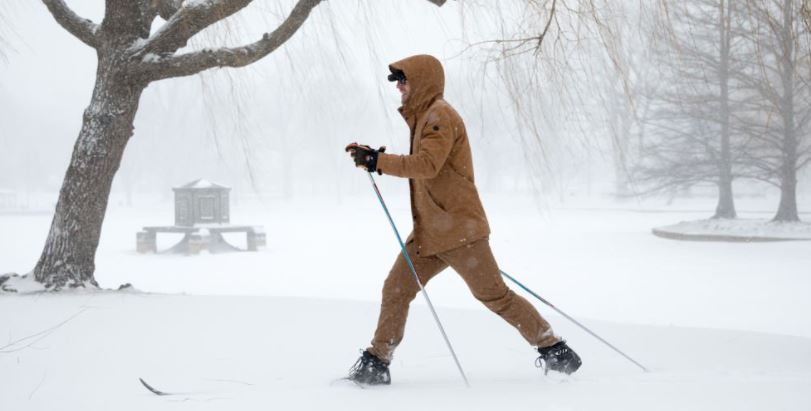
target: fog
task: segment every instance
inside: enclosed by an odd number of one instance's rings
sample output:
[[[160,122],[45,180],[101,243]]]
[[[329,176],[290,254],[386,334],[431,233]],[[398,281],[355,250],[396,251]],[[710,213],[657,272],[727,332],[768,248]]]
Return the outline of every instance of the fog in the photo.
[[[508,70],[484,42],[515,35],[504,31],[527,11],[505,6],[494,10],[453,1],[440,8],[423,1],[401,2],[388,0],[372,2],[348,1],[323,3],[290,41],[262,61],[242,69],[217,69],[195,76],[153,83],[143,94],[132,137],[114,183],[111,204],[137,205],[141,201],[169,200],[171,188],[202,177],[234,188],[233,198],[285,198],[316,193],[340,198],[368,190],[342,149],[347,143],[356,141],[374,146],[387,145],[390,152],[403,153],[408,150],[408,129],[398,114],[399,93],[385,78],[388,64],[411,54],[430,53],[441,59],[446,69],[446,97],[462,114],[471,137],[479,186],[484,191],[533,192],[556,202],[572,197],[628,197],[629,192],[618,193],[623,167],[616,165],[618,132],[609,121],[618,101],[607,99],[606,90],[622,83],[624,76],[631,81],[646,62],[642,41],[634,36],[640,16],[633,11],[618,52],[629,54],[625,71],[616,72],[609,67],[604,44],[581,37],[578,47],[565,49],[569,55],[548,57],[568,61],[561,73],[532,74],[554,66],[531,63],[533,55],[512,59]],[[95,56],[92,50],[59,27],[41,3],[16,1],[5,4],[4,17],[9,23],[3,31],[5,61],[0,64],[0,188],[21,193],[33,207],[48,209],[54,203],[95,81]],[[292,2],[260,1],[194,38],[190,49],[242,44],[274,28]],[[749,180],[735,181],[736,192],[779,197],[778,189]],[[100,22],[103,5],[88,0],[71,2],[79,14]],[[714,196],[711,184],[698,189],[678,191],[677,197],[689,193]],[[808,195],[810,180],[801,173],[798,189],[801,198]],[[638,89],[620,91],[620,99],[636,104]],[[515,96],[526,79],[526,96]],[[390,189],[404,191],[402,183]]]
[[[152,84],[143,95],[132,138],[113,187],[113,203],[137,204],[146,194],[171,196],[170,188],[202,177],[233,187],[235,196],[288,197],[299,194],[330,193],[338,197],[359,191],[357,173],[342,148],[354,140],[375,146],[386,145],[392,153],[407,152],[408,127],[396,111],[400,97],[393,84],[386,81],[387,64],[410,55],[425,53],[440,57],[446,69],[446,99],[456,106],[465,119],[473,144],[478,178],[483,189],[537,190],[538,174],[530,171],[528,148],[521,137],[510,102],[493,67],[484,65],[484,53],[467,45],[500,36],[496,28],[470,18],[455,1],[440,9],[426,2],[379,1],[372,4],[350,1],[323,3],[290,42],[260,62],[243,69],[219,69],[196,76]],[[27,193],[48,193],[55,199],[93,87],[95,72],[95,53],[56,24],[43,5],[35,2],[16,2],[5,13],[10,16],[8,60],[0,66],[0,145],[0,187]],[[234,18],[197,38],[190,48],[245,42],[274,27],[281,14],[274,3],[266,1],[248,8]],[[565,167],[584,153],[574,146],[544,160],[558,162],[557,180],[602,182],[600,147],[588,156],[594,162],[583,176],[581,166]],[[74,1],[78,13],[99,22],[102,10],[98,2]],[[549,129],[563,129],[567,119],[561,116]],[[548,146],[557,137],[547,133]]]

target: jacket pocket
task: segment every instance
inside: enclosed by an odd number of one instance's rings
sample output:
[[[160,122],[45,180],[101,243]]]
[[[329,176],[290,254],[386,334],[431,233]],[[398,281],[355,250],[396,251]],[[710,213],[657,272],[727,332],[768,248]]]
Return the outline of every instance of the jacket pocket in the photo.
[[[431,191],[427,186],[425,187],[426,197],[431,204],[435,207],[443,212],[447,213],[448,211],[443,203],[439,200],[437,198]]]
[[[446,212],[452,212],[456,210],[468,208],[478,201],[478,195],[474,184],[466,178],[451,168],[446,169],[441,175],[429,184],[426,184],[426,191],[433,202],[441,209]]]

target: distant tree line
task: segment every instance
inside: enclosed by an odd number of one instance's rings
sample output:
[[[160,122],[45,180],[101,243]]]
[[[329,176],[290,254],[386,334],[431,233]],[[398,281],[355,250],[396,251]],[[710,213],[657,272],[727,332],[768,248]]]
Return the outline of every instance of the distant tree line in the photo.
[[[712,0],[632,2],[605,0],[528,0],[493,4],[494,15],[510,15],[511,6],[519,8],[522,19],[501,19],[501,38],[478,44],[489,47],[491,59],[485,63],[496,66],[513,105],[520,137],[535,174],[548,183],[564,173],[558,157],[583,146],[589,150],[610,150],[617,177],[615,192],[621,196],[669,193],[675,196],[695,187],[711,185],[717,187],[717,204],[713,218],[736,218],[734,181],[754,180],[775,186],[781,192],[774,221],[798,221],[797,186],[799,173],[811,160],[809,125],[811,121],[811,48],[809,44],[811,21],[811,0]]]
[[[740,179],[756,180],[773,185],[781,190],[780,201],[773,219],[777,221],[799,221],[796,192],[799,171],[811,161],[811,139],[808,132],[811,119],[811,55],[809,48],[809,29],[802,17],[808,15],[803,0],[695,0],[690,2],[671,3],[645,26],[654,40],[649,46],[650,62],[656,68],[634,78],[643,92],[636,96],[632,112],[639,125],[637,138],[628,137],[634,147],[627,176],[637,192],[648,193],[685,190],[697,185],[710,183],[717,186],[718,200],[714,218],[736,218],[733,182]]]

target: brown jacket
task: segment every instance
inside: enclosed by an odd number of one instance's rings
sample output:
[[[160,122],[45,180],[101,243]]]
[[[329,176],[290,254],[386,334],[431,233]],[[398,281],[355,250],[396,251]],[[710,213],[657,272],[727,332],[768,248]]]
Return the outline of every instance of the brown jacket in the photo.
[[[409,178],[411,205],[414,227],[409,239],[415,241],[419,256],[429,256],[456,248],[488,236],[490,232],[488,223],[475,185],[471,151],[464,124],[458,113],[443,99],[444,85],[444,72],[441,64],[436,58],[426,55],[416,55],[389,65],[391,71],[402,71],[406,77],[411,90],[407,100],[399,109],[409,126],[411,134],[411,147],[409,155],[379,154],[377,168],[382,173],[395,176]]]

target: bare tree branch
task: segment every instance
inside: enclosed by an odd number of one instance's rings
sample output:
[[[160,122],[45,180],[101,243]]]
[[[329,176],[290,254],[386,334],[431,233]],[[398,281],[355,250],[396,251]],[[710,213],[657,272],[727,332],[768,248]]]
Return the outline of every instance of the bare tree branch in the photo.
[[[253,0],[185,0],[157,0],[151,0],[162,18],[168,19],[167,23],[152,35],[134,51],[134,57],[143,57],[150,53],[161,55],[170,54],[185,46],[190,38],[211,25],[225,18],[234,14],[253,2]],[[312,9],[320,3],[320,1],[315,2],[302,0],[295,5],[294,11],[300,8]],[[438,6],[442,6],[447,0],[426,0]],[[280,42],[282,43],[287,40],[288,36]],[[289,33],[294,33],[298,26]]]
[[[182,6],[183,0],[153,0],[153,5],[157,10],[160,17],[168,21]]]
[[[487,40],[474,43],[466,47],[460,54],[462,54],[473,48],[484,45],[495,45],[493,46],[503,45],[500,53],[502,57],[511,57],[530,52],[540,54],[543,43],[553,23],[556,19],[557,0],[552,0],[551,6],[540,34],[531,36],[512,39],[505,39]],[[440,2],[433,0],[427,0],[430,2],[441,6]],[[444,0],[440,1],[444,4]],[[530,47],[526,47],[529,43]]]
[[[142,57],[150,53],[172,53],[185,46],[191,37],[213,24],[239,11],[250,4],[253,0],[197,0],[195,1],[188,1],[173,13],[167,22],[159,29],[144,43],[135,52],[135,57]],[[170,9],[165,11],[169,13]]]
[[[98,38],[96,34],[98,30],[99,26],[88,19],[82,18],[67,6],[63,0],[42,0],[58,23],[69,32],[86,44],[95,48],[98,46]]]
[[[244,46],[232,48],[222,48],[211,50],[205,50],[169,57],[162,57],[151,54],[146,54],[139,69],[155,80],[192,75],[213,67],[241,67],[252,63],[266,56],[283,44],[298,30],[308,17],[310,13],[322,0],[300,0],[293,9],[287,18],[271,33],[266,33],[260,40]]]

